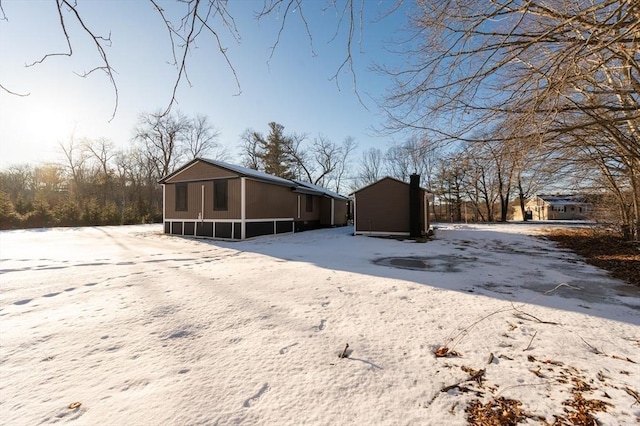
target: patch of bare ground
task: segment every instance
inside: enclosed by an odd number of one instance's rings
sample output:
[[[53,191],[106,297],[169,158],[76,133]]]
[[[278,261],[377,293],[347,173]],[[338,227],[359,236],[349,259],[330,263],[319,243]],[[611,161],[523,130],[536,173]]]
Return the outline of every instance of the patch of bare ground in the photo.
[[[589,263],[607,271],[614,277],[628,282],[635,285],[640,286],[640,243],[627,241],[609,231],[593,229],[550,229],[545,232],[545,237],[557,243],[562,247],[569,249],[581,256]]]
[[[469,375],[461,382],[441,388],[441,392],[448,392],[456,388],[458,395],[470,393],[489,401],[482,403],[480,399],[469,400],[465,409],[467,424],[471,426],[515,426],[522,423],[537,424],[548,426],[596,426],[602,424],[596,419],[599,412],[607,412],[609,408],[615,406],[608,391],[623,389],[636,403],[640,402],[638,391],[627,386],[623,388],[601,372],[597,373],[596,380],[588,377],[588,373],[559,361],[537,359],[531,354],[526,358],[532,367],[529,371],[536,376],[547,380],[547,384],[565,388],[570,398],[562,401],[562,414],[553,414],[553,422],[548,422],[547,416],[526,410],[520,401],[499,396],[500,385],[492,383],[486,376],[486,368],[476,370],[464,365],[460,368]],[[434,353],[438,359],[443,357],[439,348]],[[514,357],[500,356],[504,360],[517,361]],[[590,397],[597,395],[612,402]],[[493,362],[493,354],[490,355],[489,364]],[[627,357],[626,362],[637,364]],[[456,352],[455,357],[462,356]]]

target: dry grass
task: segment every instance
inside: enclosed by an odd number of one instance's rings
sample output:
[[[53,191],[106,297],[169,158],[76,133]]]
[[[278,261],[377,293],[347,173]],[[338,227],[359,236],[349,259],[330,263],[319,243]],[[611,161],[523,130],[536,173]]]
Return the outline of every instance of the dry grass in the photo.
[[[466,409],[468,424],[476,426],[509,426],[517,424],[524,421],[531,416],[523,412],[521,408],[522,402],[500,397],[483,404],[477,400],[472,401]]]
[[[551,229],[544,234],[547,238],[556,242],[561,246],[569,249],[581,256],[589,263],[602,269],[609,271],[613,277],[624,280],[640,287],[640,243],[625,241],[620,237],[605,230],[583,229]]]

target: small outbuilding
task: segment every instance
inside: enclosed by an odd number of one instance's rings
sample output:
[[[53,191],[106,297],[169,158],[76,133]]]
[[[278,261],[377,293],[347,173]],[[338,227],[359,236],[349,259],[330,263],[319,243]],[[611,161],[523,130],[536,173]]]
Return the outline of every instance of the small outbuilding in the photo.
[[[383,178],[352,193],[354,222],[354,235],[392,235],[418,237],[426,235],[429,229],[429,198],[430,194],[426,189],[419,186],[420,175],[412,175],[410,184],[391,177]]]
[[[316,185],[285,179],[262,172],[216,160],[196,158],[158,182],[163,185],[163,212],[164,232],[168,234],[238,240],[264,235],[288,233],[328,226],[343,226],[347,224],[347,212],[348,198]]]

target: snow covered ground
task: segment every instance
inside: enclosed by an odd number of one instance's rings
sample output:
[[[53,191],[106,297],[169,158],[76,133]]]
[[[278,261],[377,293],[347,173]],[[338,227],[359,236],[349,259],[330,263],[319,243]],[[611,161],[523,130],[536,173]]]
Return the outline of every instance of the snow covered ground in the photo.
[[[539,225],[507,224],[499,225],[440,225],[434,240],[424,243],[352,236],[348,227],[237,242],[198,240],[161,235],[161,225],[8,231],[0,233],[0,423],[8,425],[68,424],[83,425],[296,425],[300,424],[423,425],[464,425],[474,415],[509,402],[520,403],[512,414],[529,425],[590,415],[605,425],[639,424],[640,406],[633,394],[640,390],[640,303],[637,289],[615,280],[550,242],[531,235],[538,232]],[[346,358],[337,357],[349,344]]]

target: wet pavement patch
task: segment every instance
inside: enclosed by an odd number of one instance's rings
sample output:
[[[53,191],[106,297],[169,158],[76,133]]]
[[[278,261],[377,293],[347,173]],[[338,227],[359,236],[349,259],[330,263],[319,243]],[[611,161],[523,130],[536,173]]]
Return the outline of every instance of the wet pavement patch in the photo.
[[[438,272],[460,272],[463,270],[459,267],[466,263],[477,261],[477,258],[459,256],[443,255],[436,255],[438,256],[422,257],[386,257],[373,260],[374,264],[402,269]]]

